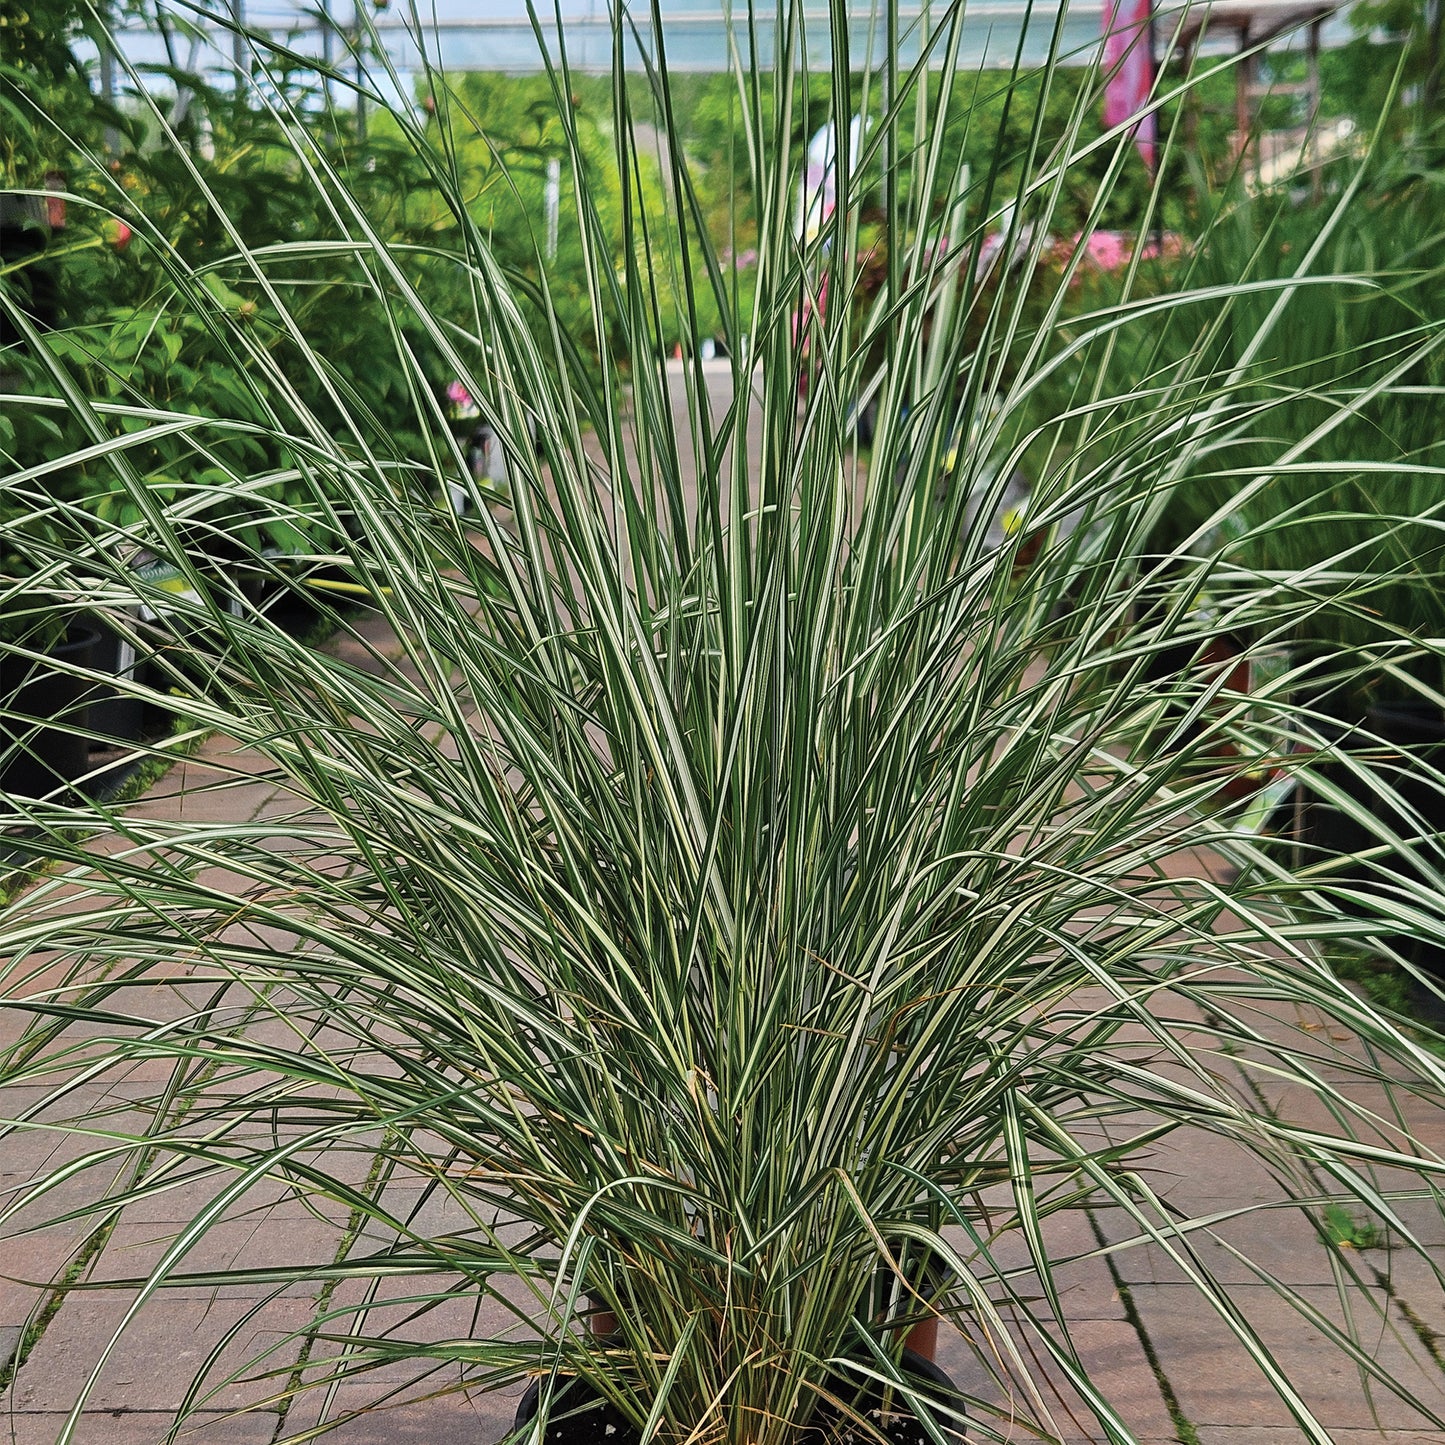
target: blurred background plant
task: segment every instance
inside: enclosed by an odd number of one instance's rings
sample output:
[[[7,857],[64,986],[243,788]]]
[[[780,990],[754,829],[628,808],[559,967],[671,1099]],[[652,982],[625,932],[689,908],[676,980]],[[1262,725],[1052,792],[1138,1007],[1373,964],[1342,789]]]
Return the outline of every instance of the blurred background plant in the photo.
[[[1097,383],[1096,368],[1107,366],[1106,388],[1120,395],[1139,394],[1137,422],[1126,413],[1077,463],[1085,466],[1117,445],[1117,427],[1143,426],[1159,379],[1192,376],[1201,390],[1229,378],[1231,420],[1178,480],[1151,534],[1150,548],[1161,557],[1184,545],[1213,547],[1224,561],[1308,591],[1319,606],[1299,622],[1295,640],[1300,663],[1345,657],[1356,699],[1335,704],[1359,717],[1368,703],[1442,695],[1437,658],[1415,641],[1445,635],[1440,485],[1445,459],[1445,371],[1436,322],[1445,309],[1440,192],[1435,180],[1402,181],[1384,158],[1314,205],[1278,192],[1231,191],[1219,198],[1207,232],[1165,266],[1169,287],[1232,290],[1205,309],[1171,308],[1156,335],[1125,337],[1078,352],[1039,401],[1039,414],[1059,414]],[[1154,268],[1145,265],[1139,277],[1096,272],[1091,284],[1098,304],[1138,287]],[[1281,444],[1292,449],[1285,469],[1273,465]]]

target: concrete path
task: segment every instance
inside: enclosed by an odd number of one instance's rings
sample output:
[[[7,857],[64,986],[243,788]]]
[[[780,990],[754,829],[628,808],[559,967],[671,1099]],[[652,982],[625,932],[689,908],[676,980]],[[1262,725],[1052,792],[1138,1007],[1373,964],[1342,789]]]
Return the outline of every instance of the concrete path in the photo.
[[[1332,1258],[1298,1210],[1276,1208],[1282,1189],[1264,1170],[1242,1166],[1243,1152],[1202,1133],[1177,1135],[1155,1149],[1147,1173],[1154,1190],[1183,1214],[1238,1212],[1198,1239],[1197,1250],[1339,1445],[1439,1445],[1441,1438],[1378,1381],[1367,1391],[1325,1332],[1347,1328],[1386,1374],[1445,1414],[1445,1301],[1427,1263],[1361,1235],[1344,1307]],[[231,1364],[268,1352],[263,1369],[219,1385],[181,1438],[211,1445],[268,1445],[370,1405],[370,1411],[326,1436],[341,1445],[492,1445],[509,1427],[517,1394],[435,1394],[459,1379],[454,1366],[430,1371],[401,1360],[335,1392],[281,1402],[293,1367],[337,1347],[316,1338],[315,1317],[363,1304],[360,1287],[348,1281],[331,1294],[299,1287],[273,1298],[270,1285],[168,1291],[145,1304],[105,1360],[74,1437],[83,1445],[157,1445],[197,1371],[211,1359],[210,1379],[225,1382]],[[1150,1445],[1291,1445],[1306,1438],[1217,1317],[1202,1308],[1180,1265],[1156,1244],[1101,1257],[1095,1251],[1138,1232],[1115,1213],[1073,1214],[1050,1231],[1054,1251],[1079,1260],[1060,1269],[1059,1283],[1087,1372]],[[48,1445],[58,1437],[82,1388],[138,1297],[131,1289],[92,1291],[89,1285],[144,1276],[215,1187],[177,1179],[176,1186],[110,1220],[80,1220],[0,1243],[0,1360],[24,1354],[0,1399],[0,1441]],[[383,1243],[344,1213],[326,1218],[278,1189],[212,1230],[186,1265],[191,1270],[330,1260]],[[254,821],[280,817],[294,804],[259,774],[260,762],[218,736],[153,788],[139,806],[160,816]],[[390,1323],[397,1339],[475,1337],[515,1326],[496,1309],[476,1317],[468,1303],[409,1324],[402,1283],[380,1284],[368,1330]],[[95,1145],[89,1138],[33,1130],[0,1142],[0,1198]],[[96,1127],[134,1123],[136,1101],[153,1092],[157,1079],[135,1070],[90,1084],[66,1109],[84,1105]],[[1057,1370],[1038,1360],[1028,1370],[1066,1438],[1082,1442],[1106,1438]],[[1236,1068],[1238,1089],[1285,1119],[1329,1123],[1319,1098],[1294,1086],[1265,1087]],[[1437,1151],[1445,1151],[1445,1110],[1425,1101],[1391,1123]],[[1260,1005],[1259,1031],[1306,1039],[1334,1026],[1289,1009]],[[983,1385],[967,1340],[953,1333],[942,1342],[941,1362],[961,1384]],[[1408,1209],[1437,1269],[1445,1268],[1445,1235],[1438,1210],[1422,1205]],[[82,1176],[58,1192],[50,1206],[56,1214],[95,1198],[96,1179]],[[1271,1279],[1293,1286],[1318,1310],[1312,1325],[1280,1301]],[[12,1118],[40,1096],[36,1089],[0,1093],[0,1117]],[[341,1161],[362,1187],[375,1189],[364,1154]],[[14,1038],[23,1020],[0,1015],[0,1044]],[[423,1202],[398,1190],[387,1201],[402,1213]],[[435,1209],[420,1224],[439,1231],[457,1224]],[[385,651],[387,638],[373,630],[369,644]]]

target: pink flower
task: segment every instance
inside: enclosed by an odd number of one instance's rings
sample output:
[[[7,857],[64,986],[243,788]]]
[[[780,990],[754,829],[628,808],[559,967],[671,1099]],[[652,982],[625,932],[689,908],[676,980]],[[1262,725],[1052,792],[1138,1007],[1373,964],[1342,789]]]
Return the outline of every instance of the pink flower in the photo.
[[[124,251],[131,242],[133,235],[132,229],[123,221],[113,218],[108,220],[102,225],[101,232],[106,245],[118,253]]]
[[[472,406],[472,398],[463,383],[459,380],[454,380],[446,387],[446,397],[453,405],[464,408]]]
[[[1128,262],[1130,252],[1120,234],[1114,231],[1096,231],[1090,235],[1087,245],[1087,259],[1101,270],[1110,271],[1120,268]]]

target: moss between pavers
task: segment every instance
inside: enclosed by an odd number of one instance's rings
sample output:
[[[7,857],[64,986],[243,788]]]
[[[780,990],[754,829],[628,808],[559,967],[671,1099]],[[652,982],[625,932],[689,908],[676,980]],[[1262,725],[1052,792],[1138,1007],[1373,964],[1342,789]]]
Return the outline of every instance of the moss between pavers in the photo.
[[[1397,1009],[1387,1000],[1412,995],[1407,983],[1393,967],[1382,967],[1382,960],[1350,950],[1347,957],[1369,964],[1360,971],[1364,976],[1355,979],[1378,1006],[1385,1010],[1411,1016],[1412,1008]],[[1438,1368],[1445,1374],[1445,1341],[1395,1289],[1388,1273],[1370,1267],[1374,1280]],[[1366,1226],[1376,1229],[1372,1221],[1362,1221],[1344,1211],[1349,1222],[1350,1237],[1341,1239],[1331,1229],[1329,1205],[1320,1224],[1322,1246],[1332,1242],[1337,1249],[1389,1248],[1388,1238],[1372,1237],[1369,1245],[1356,1242],[1358,1232]],[[1249,1072],[1241,1068],[1240,1073],[1263,1116],[1277,1121],[1280,1117]],[[1434,1052],[1445,1053],[1445,1039],[1427,1027],[1419,1041]],[[1305,1162],[1311,1177],[1322,1195],[1329,1194],[1329,1184],[1313,1166]],[[1339,959],[1331,959],[1331,964],[1343,979],[1351,976],[1338,968]],[[1218,1028],[1219,1020],[1206,1015],[1206,1023]],[[1372,987],[1380,987],[1385,997],[1375,998]]]
[[[113,1218],[100,1226],[83,1243],[57,1283],[53,1286],[39,1309],[21,1330],[17,1346],[0,1370],[0,1394],[9,1389],[18,1373],[44,1334],[47,1327],[61,1308],[70,1289],[101,1251],[115,1223]]]
[[[1128,1283],[1124,1281],[1111,1254],[1105,1254],[1105,1259],[1127,1321],[1135,1331],[1168,1413],[1179,1445],[1202,1445],[1197,1430],[1185,1414],[1177,1395],[1163,1368],[1162,1362],[1147,1332]],[[1093,1211],[1088,1209],[1087,1216],[1096,1241],[1101,1248],[1107,1247],[1108,1241]]]

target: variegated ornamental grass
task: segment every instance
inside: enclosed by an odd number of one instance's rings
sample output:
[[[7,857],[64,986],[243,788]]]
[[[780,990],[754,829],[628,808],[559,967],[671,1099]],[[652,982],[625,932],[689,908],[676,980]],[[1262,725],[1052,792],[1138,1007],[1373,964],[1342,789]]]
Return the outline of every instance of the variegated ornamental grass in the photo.
[[[570,159],[595,335],[549,332],[546,287],[505,272],[470,217],[442,123],[392,117],[455,217],[423,258],[378,234],[300,115],[279,115],[339,239],[326,245],[355,305],[385,312],[428,455],[388,449],[386,420],[306,406],[295,378],[333,375],[295,320],[292,248],[234,249],[197,275],[139,222],[173,297],[225,341],[253,396],[245,414],[168,412],[89,397],[56,360],[50,386],[137,509],[128,532],[45,498],[62,461],[18,466],[3,484],[47,518],[21,589],[42,609],[100,608],[165,652],[153,691],[195,731],[233,737],[295,800],[247,822],[63,799],[9,804],[17,848],[49,871],[0,911],[7,1036],[0,1082],[46,1090],[22,1112],[92,1134],[92,1150],[4,1203],[7,1227],[79,1210],[94,1221],[183,1182],[215,1187],[135,1298],[225,1277],[188,1263],[207,1231],[275,1181],[329,1216],[357,1210],[400,1242],[265,1272],[270,1282],[415,1278],[419,1312],[462,1296],[515,1312],[526,1328],[410,1347],[487,1386],[583,1373],[655,1439],[775,1445],[864,1376],[898,1379],[899,1332],[858,1307],[879,1270],[904,1267],[915,1312],[942,1311],[973,1349],[969,1439],[1002,1438],[1012,1417],[1058,1434],[1035,1374],[1068,1379],[1110,1441],[1135,1437],[1080,1364],[1054,1274],[1057,1223],[1086,1207],[1173,1258],[1313,1442],[1331,1438],[1195,1247],[1220,1221],[1175,1216],[1144,1168],[1159,1140],[1204,1130],[1276,1176],[1306,1241],[1332,1199],[1366,1211],[1435,1269],[1400,1200],[1432,1200],[1443,1164],[1391,1118],[1389,1101],[1439,1097],[1437,1057],[1334,979],[1321,954],[1328,939],[1439,936],[1437,865],[1351,913],[1216,807],[1222,784],[1310,736],[1283,644],[1325,599],[1284,572],[1252,570],[1230,519],[1275,476],[1308,469],[1311,442],[1281,440],[1274,400],[1243,389],[1312,283],[1315,251],[1288,277],[1171,291],[1131,261],[1114,299],[1078,316],[1081,246],[1061,275],[1036,266],[1059,202],[1087,159],[1104,157],[1094,216],[1136,158],[1127,135],[1091,139],[1094,91],[1054,147],[1035,120],[1017,193],[1001,190],[1005,139],[989,174],[946,163],[943,127],[961,6],[928,12],[928,66],[873,68],[858,158],[840,127],[840,205],[814,241],[796,238],[796,141],[822,119],[742,56],[735,76],[758,239],[756,295],[742,314],[673,147],[669,225],[637,201],[649,168],[634,123],[670,124],[666,67],[653,71],[654,114],[637,117],[621,84],[613,130],[626,233],[607,235],[576,149]],[[239,497],[264,512],[276,477],[213,469],[219,439],[253,429],[279,452],[317,554],[313,592],[362,600],[336,619],[345,646],[303,648],[243,580],[305,585],[259,552],[227,570],[206,559],[219,508]],[[508,495],[458,518],[437,492],[465,463],[445,434],[436,366],[478,399],[507,456]],[[700,361],[669,373],[658,339],[705,292],[724,314],[732,399],[710,409]],[[1373,1360],[1359,1263],[1319,1225],[1341,1289],[1362,1313],[1329,1340],[1378,1395],[1400,1389]],[[390,1359],[398,1344],[337,1302],[310,1377]],[[138,437],[180,436],[212,480],[160,492],[131,461]],[[1251,697],[1199,657],[1224,627],[1280,665]],[[1217,514],[1161,556],[1159,520],[1202,475],[1229,481]],[[147,1122],[86,1115],[89,1082],[154,1080]],[[468,1223],[437,1235],[394,1213],[378,1182],[418,1185]],[[196,600],[159,599],[124,563],[139,545],[179,568]],[[1309,1088],[1329,1126],[1270,1114],[1249,1081]],[[781,75],[802,67],[802,6],[749,19],[775,35]],[[862,294],[864,202],[888,216],[881,291]],[[1023,525],[989,533],[1018,465],[1034,482]],[[1323,1031],[1263,1027],[1259,1000],[1339,1021]],[[852,109],[845,28],[834,21],[833,111]],[[1245,308],[1254,329],[1225,365],[1207,338]],[[1176,317],[1198,317],[1199,349],[1150,353]],[[585,1300],[620,1321],[610,1343],[574,1328]],[[856,399],[877,398],[871,451],[857,447]],[[942,1295],[908,1261],[925,1251],[948,1266]],[[167,606],[158,624],[125,623],[135,600]],[[1340,391],[1340,420],[1370,405],[1369,387]],[[74,1175],[93,1180],[93,1204],[74,1206]],[[303,1384],[277,1362],[275,1392]]]

